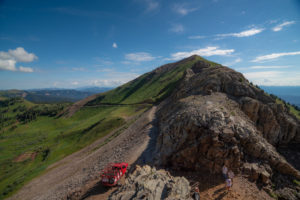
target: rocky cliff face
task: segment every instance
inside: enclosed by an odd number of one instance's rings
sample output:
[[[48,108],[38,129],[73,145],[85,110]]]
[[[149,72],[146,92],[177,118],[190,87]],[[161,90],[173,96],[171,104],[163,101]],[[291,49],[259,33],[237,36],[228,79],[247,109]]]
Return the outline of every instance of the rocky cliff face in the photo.
[[[224,163],[237,172],[241,172],[249,176],[251,180],[260,182],[266,185],[270,184],[273,174],[280,174],[300,179],[300,172],[285,160],[277,151],[275,147],[293,143],[300,144],[300,124],[298,119],[291,115],[283,105],[276,104],[275,100],[263,91],[249,83],[240,73],[223,66],[213,66],[200,60],[191,68],[186,71],[185,77],[175,91],[162,105],[158,114],[159,128],[159,136],[157,142],[157,164],[172,167],[176,169],[203,170],[219,174]]]
[[[300,129],[299,120],[289,114],[286,108],[282,105],[276,103],[274,99],[263,91],[250,84],[249,81],[244,78],[242,74],[235,71],[229,68],[221,66],[212,66],[208,63],[199,60],[192,68],[187,70],[186,73],[185,80],[180,83],[179,90],[174,94],[173,98],[180,99],[192,95],[206,95],[215,92],[225,93],[229,97],[239,104],[239,108],[253,121],[255,126],[272,145],[276,145],[287,144],[291,142],[300,143]]]
[[[171,200],[186,200],[190,199],[190,189],[189,182],[183,177],[173,177],[167,172],[163,170],[157,170],[147,165],[143,166],[144,167],[137,166],[135,171],[127,178],[125,184],[116,190],[108,199],[112,200],[130,199],[135,200],[145,199],[152,200],[160,199]]]

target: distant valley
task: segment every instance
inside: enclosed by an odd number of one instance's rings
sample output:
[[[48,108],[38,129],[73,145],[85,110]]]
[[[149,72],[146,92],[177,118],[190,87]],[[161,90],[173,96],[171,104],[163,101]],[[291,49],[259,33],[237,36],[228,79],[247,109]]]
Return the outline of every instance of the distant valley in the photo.
[[[114,89],[110,87],[81,87],[83,88],[69,89],[47,88],[40,89],[18,90],[4,90],[0,91],[0,97],[8,98],[17,97],[22,97],[25,99],[34,103],[56,103],[75,102],[85,98],[94,94],[105,92],[112,89]]]
[[[289,103],[297,106],[300,107],[300,87],[298,86],[260,86],[261,88],[270,94],[273,94],[279,97]]]

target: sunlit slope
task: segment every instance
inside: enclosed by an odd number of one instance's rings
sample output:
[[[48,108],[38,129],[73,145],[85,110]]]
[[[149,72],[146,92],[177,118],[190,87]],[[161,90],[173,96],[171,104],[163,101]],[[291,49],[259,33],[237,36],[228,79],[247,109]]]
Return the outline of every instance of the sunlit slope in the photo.
[[[110,104],[125,104],[148,103],[157,103],[165,98],[172,92],[176,85],[183,77],[185,70],[193,66],[193,64],[200,60],[207,62],[213,65],[216,65],[216,63],[210,62],[199,56],[192,56],[177,62],[164,65],[154,70],[139,77],[134,80],[115,89],[108,92],[104,93],[94,100],[88,103],[88,105],[92,105],[103,104],[107,103]]]
[[[58,109],[56,113],[61,112],[62,108],[55,104],[47,105],[37,105],[24,100],[19,100],[9,103],[9,106],[2,106],[0,110],[2,117],[0,137],[0,199],[11,195],[25,183],[41,173],[51,164],[76,151],[88,145],[112,131],[130,122],[130,116],[144,112],[149,106],[145,105],[108,106],[88,107],[84,107],[70,118],[58,117],[58,115],[52,115],[53,109]],[[45,113],[41,115],[34,111]]]

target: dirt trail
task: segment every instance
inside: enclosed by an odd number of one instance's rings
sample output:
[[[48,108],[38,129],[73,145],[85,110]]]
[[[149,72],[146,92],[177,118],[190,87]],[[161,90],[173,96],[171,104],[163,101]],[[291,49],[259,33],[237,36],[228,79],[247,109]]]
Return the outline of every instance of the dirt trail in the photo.
[[[149,111],[147,111],[117,137],[105,145],[99,148],[99,147],[112,133],[77,152],[67,157],[48,167],[47,172],[31,181],[17,192],[16,194],[8,199],[36,200],[69,199],[82,199],[82,197],[90,199],[96,199],[92,197],[95,196],[99,199],[105,199],[110,192],[104,188],[97,190],[92,189],[96,187],[99,180],[100,171],[110,162],[115,162],[126,161],[133,164],[146,148],[150,140],[149,136],[153,128],[153,122],[155,118],[156,107],[152,107]]]
[[[255,183],[250,182],[246,179],[242,177],[235,177],[233,180],[234,183],[232,188],[228,191],[225,188],[225,182],[214,186],[204,190],[200,192],[200,195],[201,199],[206,200],[237,200],[272,200],[272,199],[265,191],[261,190],[258,189]]]
[[[263,190],[258,188],[256,184],[250,181],[246,178],[238,174],[233,180],[233,187],[228,191],[226,190],[225,185],[225,181],[220,171],[220,174],[211,174],[207,172],[175,171],[170,171],[173,176],[183,176],[189,180],[192,190],[193,190],[195,186],[198,186],[200,193],[200,199],[203,200],[274,200]]]

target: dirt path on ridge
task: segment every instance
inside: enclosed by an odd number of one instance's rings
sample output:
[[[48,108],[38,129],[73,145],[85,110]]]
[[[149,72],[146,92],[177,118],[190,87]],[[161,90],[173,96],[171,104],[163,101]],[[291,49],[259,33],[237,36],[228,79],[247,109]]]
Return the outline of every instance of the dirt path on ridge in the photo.
[[[110,162],[117,162],[126,161],[130,164],[135,162],[142,154],[147,147],[150,140],[150,134],[155,130],[154,126],[156,107],[153,107],[143,114],[132,124],[117,137],[100,148],[99,147],[113,132],[79,151],[72,154],[48,167],[48,168],[44,174],[34,179],[21,188],[15,195],[9,198],[12,200],[36,200],[79,199],[106,199],[111,191],[109,191],[103,188],[97,189],[97,184],[99,180],[100,171]]]

